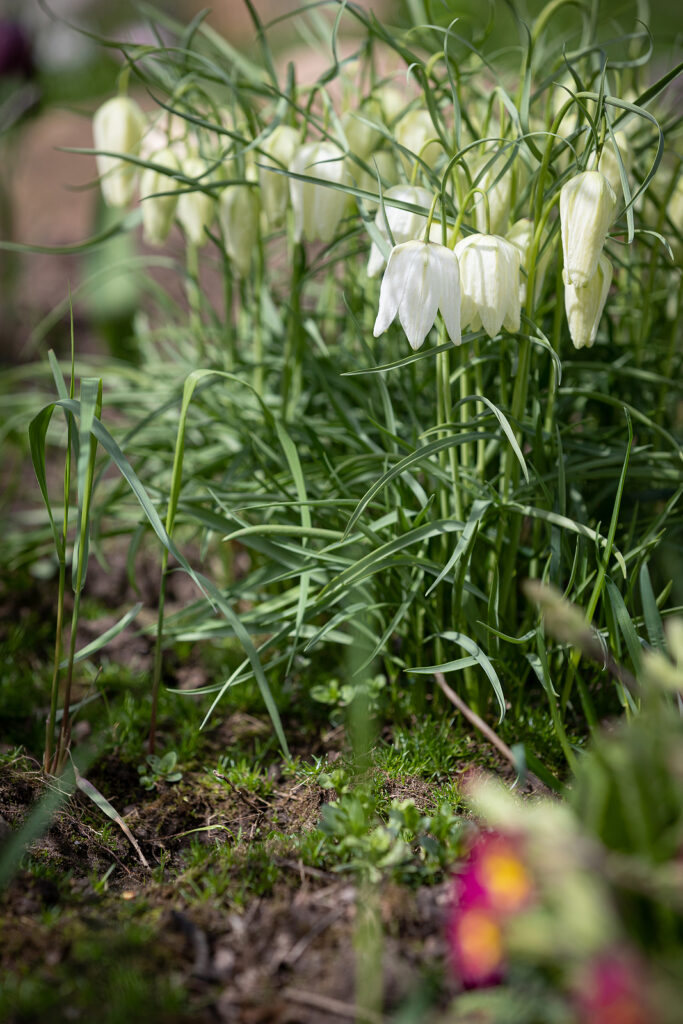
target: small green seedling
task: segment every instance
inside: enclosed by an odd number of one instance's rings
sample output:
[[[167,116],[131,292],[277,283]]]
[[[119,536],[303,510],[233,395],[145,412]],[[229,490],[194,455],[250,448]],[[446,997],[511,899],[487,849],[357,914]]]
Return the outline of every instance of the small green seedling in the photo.
[[[151,790],[155,788],[159,782],[174,783],[182,780],[183,774],[177,767],[177,752],[169,751],[162,756],[151,754],[147,756],[145,763],[138,766],[138,771],[140,775],[140,781],[146,789]]]

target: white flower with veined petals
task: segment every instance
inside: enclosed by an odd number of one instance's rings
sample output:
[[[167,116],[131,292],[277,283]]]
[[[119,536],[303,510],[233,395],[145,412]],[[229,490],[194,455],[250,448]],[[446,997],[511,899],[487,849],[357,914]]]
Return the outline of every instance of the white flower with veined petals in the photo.
[[[616,212],[617,198],[607,178],[598,171],[585,171],[570,179],[562,188],[560,194],[560,218],[564,263],[563,276],[565,284],[571,284],[578,288],[585,286],[594,276],[605,241],[606,235]]]
[[[513,334],[520,330],[520,252],[515,245],[499,236],[479,234],[473,234],[459,241],[455,247],[455,253],[460,265],[462,305],[461,309],[462,323],[475,331],[482,327],[492,339],[503,326]]]
[[[384,199],[394,199],[417,206],[423,206],[426,211],[423,215],[389,205],[379,209],[375,218],[375,225],[386,240],[390,238],[389,229],[396,245],[411,240],[419,239],[424,234],[428,213],[434,195],[426,189],[418,186],[398,185],[389,188],[384,193]],[[372,242],[367,268],[368,277],[377,277],[384,267],[386,261],[378,246]],[[430,240],[437,241],[441,236],[441,226],[440,222],[433,222],[430,232]],[[431,238],[432,230],[438,231],[438,238]]]
[[[380,289],[379,309],[373,332],[376,337],[385,331],[397,315],[412,348],[416,350],[422,345],[436,317],[437,310],[441,311],[450,338],[456,346],[461,343],[460,320],[460,276],[457,258],[450,248],[436,243],[411,240],[393,247]]]
[[[304,237],[308,242],[321,241],[327,244],[333,240],[339,223],[345,211],[348,201],[347,192],[322,185],[291,177],[289,181],[290,194],[294,216],[294,239],[299,243]],[[299,148],[290,163],[289,170],[293,173],[315,178],[334,184],[346,184],[348,179],[342,151],[332,143],[321,141],[307,144]]]
[[[571,284],[565,284],[565,307],[571,339],[575,348],[592,347],[596,337],[599,323],[603,312],[613,275],[612,265],[604,254],[600,254],[595,274],[587,284],[579,288]]]

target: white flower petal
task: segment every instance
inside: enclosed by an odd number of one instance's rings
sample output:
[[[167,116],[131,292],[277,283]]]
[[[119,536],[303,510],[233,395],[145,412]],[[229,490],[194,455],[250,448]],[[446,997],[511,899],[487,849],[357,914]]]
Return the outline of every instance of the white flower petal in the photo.
[[[518,332],[520,324],[520,268],[519,251],[513,244],[499,236],[475,234],[460,240],[455,247],[455,253],[460,265],[461,315],[463,325],[469,324],[472,330],[477,330],[480,324],[492,339],[505,323],[506,329]]]
[[[597,171],[586,171],[577,175],[564,185],[560,194],[560,216],[564,263],[564,281],[577,287],[585,286],[595,273],[599,256],[603,248],[607,232],[615,214],[617,202],[614,192],[606,177]]]
[[[613,271],[610,261],[601,253],[594,277],[585,285],[581,287],[565,283],[565,308],[571,337],[575,348],[591,347],[595,341],[599,324],[611,283]]]
[[[458,345],[460,338],[459,315],[459,280],[457,259],[452,251],[438,244],[411,240],[393,247],[381,285],[379,309],[374,329],[375,336],[382,334],[397,315],[412,347],[418,350],[431,328],[440,307],[451,339]]]

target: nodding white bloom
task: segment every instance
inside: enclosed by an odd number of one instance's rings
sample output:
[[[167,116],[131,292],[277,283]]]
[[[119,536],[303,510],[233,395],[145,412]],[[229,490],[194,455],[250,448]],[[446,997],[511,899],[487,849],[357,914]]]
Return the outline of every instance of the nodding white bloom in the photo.
[[[253,252],[259,240],[259,203],[256,188],[246,185],[233,185],[224,189],[219,198],[219,219],[223,233],[226,252],[240,276],[245,277],[250,273]]]
[[[432,169],[444,151],[435,128],[429,111],[425,109],[416,109],[408,112],[399,120],[395,127],[395,137],[397,142],[411,153],[418,157]],[[407,157],[402,152],[401,158],[408,175],[412,170],[413,160]]]
[[[261,145],[263,156],[257,156],[257,162],[263,166],[259,166],[258,175],[263,210],[268,226],[274,228],[279,226],[284,222],[289,198],[289,179],[283,174],[278,172],[289,168],[299,145],[299,132],[290,126],[282,125],[277,126]],[[274,167],[276,171],[270,171],[266,167]]]
[[[460,277],[457,258],[451,249],[436,243],[411,240],[395,246],[392,250],[381,285],[378,315],[374,327],[374,336],[377,337],[387,329],[397,315],[412,348],[416,350],[422,345],[440,309],[450,338],[456,346],[461,342],[460,319]]]
[[[586,285],[579,287],[565,282],[565,308],[571,338],[575,348],[591,347],[594,343],[612,279],[613,269],[611,263],[604,254],[600,254],[595,273],[590,281]]]
[[[198,247],[204,245],[208,237],[205,231],[211,224],[215,216],[216,208],[215,200],[212,195],[198,189],[194,191],[183,192],[179,195],[176,212],[176,217],[183,228],[189,242]],[[206,186],[211,178],[207,175],[208,164],[199,157],[190,157],[182,164],[182,172],[186,177],[196,179],[199,186]]]
[[[166,239],[171,228],[178,201],[177,190],[180,186],[177,180],[172,177],[173,173],[180,171],[178,159],[171,149],[165,149],[155,154],[153,158],[154,163],[162,167],[168,168],[169,174],[150,168],[144,168],[140,180],[140,198],[142,202],[143,237],[149,245],[162,245]],[[171,193],[166,195],[156,195],[156,193]]]
[[[375,219],[375,225],[387,242],[392,237],[396,245],[411,240],[420,239],[424,233],[433,198],[433,194],[426,189],[418,186],[404,185],[396,185],[386,190],[383,195],[384,199],[396,199],[400,201],[425,208],[425,214],[411,212],[389,205],[379,209]],[[385,258],[377,245],[372,242],[367,268],[368,277],[375,277],[380,274],[386,263]],[[439,235],[431,240],[440,241],[441,222],[433,222],[432,229],[438,229]]]
[[[97,166],[103,198],[107,205],[115,207],[125,206],[131,199],[134,191],[137,170],[135,165],[126,161],[123,157],[138,155],[146,123],[144,115],[136,102],[128,97],[120,96],[106,101],[96,112],[93,118],[94,148],[121,154],[121,157],[101,154],[96,156]]]
[[[303,237],[310,242],[318,240],[328,244],[333,239],[338,225],[346,208],[348,197],[345,191],[290,178],[289,185],[294,215],[294,240],[300,242]],[[341,150],[334,144],[327,142],[314,142],[301,147],[292,160],[289,168],[292,172],[318,178],[334,184],[346,184],[347,174]]]
[[[483,233],[488,231],[492,235],[501,235],[506,233],[509,224],[513,178],[513,173],[510,167],[497,182],[495,179],[501,170],[501,165],[495,164],[486,171],[478,182],[478,186],[487,193],[489,215],[487,228],[486,200],[479,194],[475,194],[475,221],[478,231]]]
[[[560,216],[564,263],[563,277],[566,284],[572,284],[578,288],[585,287],[594,276],[609,226],[614,218],[617,202],[614,191],[606,177],[598,171],[585,171],[570,179],[563,187],[560,194]]]
[[[474,234],[462,239],[456,245],[454,251],[460,265],[461,289],[461,318],[463,326],[469,325],[472,330],[479,330],[482,326],[491,339],[504,327],[513,334],[520,329],[520,252],[515,245],[501,237],[492,235]]]

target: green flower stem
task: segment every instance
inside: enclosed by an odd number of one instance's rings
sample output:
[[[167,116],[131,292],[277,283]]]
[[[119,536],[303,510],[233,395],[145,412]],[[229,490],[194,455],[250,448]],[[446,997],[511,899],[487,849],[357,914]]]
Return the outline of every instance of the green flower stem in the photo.
[[[64,496],[61,546],[58,552],[59,568],[56,633],[54,659],[49,716],[46,725],[46,734],[44,758],[44,770],[51,773],[56,767],[52,762],[59,687],[59,668],[62,660],[64,604],[66,577],[66,550],[69,516],[69,499],[71,484],[72,420],[69,415],[67,426],[67,445],[64,475]],[[72,366],[70,398],[73,398],[74,373]]]
[[[666,380],[670,380],[673,372],[674,360],[679,348],[681,335],[681,321],[683,317],[683,273],[679,273],[678,280],[678,290],[676,308],[676,315],[672,322],[670,339],[666,357],[662,371],[662,375]],[[663,385],[660,391],[655,421],[662,424],[667,398],[671,391],[667,385]],[[660,438],[657,445],[662,445]]]
[[[80,519],[78,558],[76,577],[74,584],[74,600],[72,614],[71,628],[61,727],[55,757],[55,770],[58,774],[64,769],[70,743],[71,726],[70,715],[70,704],[76,648],[77,630],[80,612],[80,601],[85,579],[85,571],[87,560],[87,542],[90,525],[90,509],[94,479],[94,471],[97,441],[91,433],[89,441],[89,457],[84,479]],[[95,410],[95,417],[100,419],[102,403],[102,388],[100,380]]]
[[[263,397],[264,362],[263,327],[261,313],[261,294],[264,278],[264,258],[263,245],[259,243],[257,250],[251,300],[253,339],[253,359],[254,363],[253,376],[253,387],[257,396]]]
[[[447,450],[439,453],[443,468],[450,468],[453,504],[451,511],[444,488],[441,493],[442,501],[442,513],[446,519],[452,512],[457,520],[463,518],[463,504],[457,446],[450,446]],[[440,425],[445,426],[451,422],[452,410],[450,374],[450,348],[446,348],[437,354],[437,407]],[[442,322],[439,328],[439,343],[443,345],[447,340],[445,328]]]
[[[150,728],[148,742],[148,754],[154,754],[155,750],[158,698],[161,677],[162,663],[163,629],[168,570],[168,550],[164,548],[162,558],[160,589],[158,603],[157,626],[154,653],[154,660],[152,690],[152,699],[150,717]],[[166,528],[168,534],[168,517]]]
[[[559,201],[559,191],[544,208],[544,191],[550,163],[554,136],[572,101],[564,105],[554,121],[535,184],[535,197],[534,232],[527,256],[526,318],[532,322],[535,293],[535,281],[537,260],[543,231],[552,207]],[[531,366],[531,342],[525,337],[519,340],[518,364],[513,393],[511,411],[512,424],[519,444],[522,439],[522,422],[526,406]],[[508,541],[507,551],[503,560],[503,570],[501,578],[501,592],[512,611],[515,600],[515,592],[512,583],[521,529],[521,520],[519,516],[514,516],[506,539],[501,519],[496,548],[500,560],[504,541]],[[501,487],[501,497],[506,501],[519,478],[520,466],[509,445],[505,450]]]
[[[477,339],[473,344],[474,355],[475,357],[474,363],[475,385],[476,393],[481,396],[484,390],[483,373],[483,367],[480,357],[480,345]],[[476,475],[479,481],[483,484],[485,480],[486,452],[486,442],[483,437],[477,443]]]
[[[301,369],[304,340],[301,318],[301,292],[306,269],[306,253],[302,243],[294,243],[290,289],[290,312],[285,349],[282,385],[282,401],[283,419],[288,419],[296,403],[301,387]]]
[[[203,362],[206,356],[201,318],[201,292],[199,282],[199,266],[197,246],[187,240],[186,245],[186,292],[190,314],[189,322],[191,334],[197,340],[197,353],[199,361]]]
[[[235,368],[237,363],[236,338],[233,320],[233,303],[234,281],[232,269],[227,253],[223,253],[223,275],[225,318],[224,334],[225,348],[225,369],[232,372]]]

